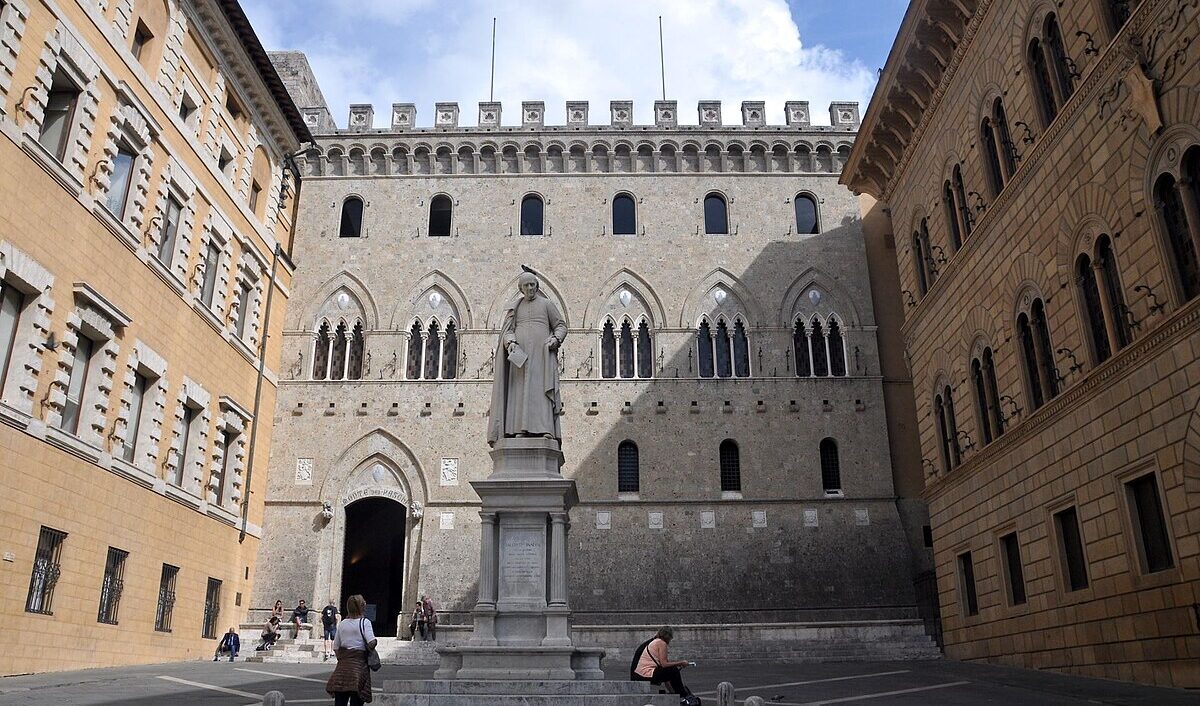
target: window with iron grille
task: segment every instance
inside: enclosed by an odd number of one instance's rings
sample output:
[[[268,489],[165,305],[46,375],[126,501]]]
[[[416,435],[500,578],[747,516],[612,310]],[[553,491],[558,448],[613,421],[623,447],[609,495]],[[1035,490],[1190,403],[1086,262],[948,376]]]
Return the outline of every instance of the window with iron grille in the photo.
[[[721,443],[719,450],[721,491],[740,492],[741,488],[739,448],[736,442],[730,439],[726,439]]]
[[[821,440],[819,448],[823,489],[827,495],[841,492],[839,455],[836,441],[831,438]]]
[[[106,562],[105,570],[101,588],[97,620],[101,623],[116,625],[118,621],[119,604],[123,588],[123,571],[128,552],[109,546]]]
[[[67,533],[43,526],[40,532],[38,546],[36,551],[26,605],[26,612],[52,615],[52,601],[54,588],[60,576],[60,561],[62,545]]]
[[[173,607],[175,602],[175,592],[176,580],[179,568],[168,564],[163,563],[155,622],[155,631],[170,632]]]
[[[639,454],[637,445],[633,441],[625,440],[618,445],[618,492],[639,492],[640,483],[639,472]]]
[[[215,639],[217,620],[220,610],[220,600],[221,580],[208,578],[205,602],[204,620],[202,637],[208,639]]]

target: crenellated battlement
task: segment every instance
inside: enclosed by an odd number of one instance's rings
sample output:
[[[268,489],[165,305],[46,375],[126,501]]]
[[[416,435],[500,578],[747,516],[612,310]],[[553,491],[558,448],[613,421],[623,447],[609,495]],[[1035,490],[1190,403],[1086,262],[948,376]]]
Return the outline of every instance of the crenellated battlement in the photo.
[[[337,128],[326,105],[322,104],[301,108],[306,123],[314,134],[327,135],[378,133],[439,133],[449,131],[476,133],[519,132],[600,131],[649,129],[690,131],[729,130],[786,130],[821,132],[857,132],[861,122],[858,102],[833,102],[829,106],[830,125],[812,125],[810,105],[807,101],[786,101],[785,106],[785,126],[767,124],[765,101],[743,101],[740,106],[741,124],[725,124],[721,100],[698,101],[695,124],[680,123],[678,102],[671,100],[654,101],[654,124],[642,125],[633,122],[633,101],[617,100],[609,102],[608,123],[592,123],[588,101],[566,101],[566,124],[554,125],[545,123],[545,103],[541,101],[522,101],[520,108],[520,125],[502,125],[503,105],[499,101],[479,102],[475,126],[460,125],[461,108],[457,102],[435,102],[433,126],[416,127],[417,107],[412,103],[392,103],[389,127],[375,128],[375,110],[373,104],[354,104],[349,107],[348,128]]]

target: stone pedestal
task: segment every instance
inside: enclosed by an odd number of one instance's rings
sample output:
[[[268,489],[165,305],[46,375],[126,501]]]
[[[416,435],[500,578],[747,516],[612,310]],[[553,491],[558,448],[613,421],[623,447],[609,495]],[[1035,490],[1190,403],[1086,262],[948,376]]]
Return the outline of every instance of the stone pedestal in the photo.
[[[485,480],[471,483],[482,502],[480,572],[477,604],[473,610],[474,632],[465,645],[438,650],[442,660],[434,679],[487,680],[601,680],[602,648],[578,649],[573,646],[567,590],[569,510],[578,500],[574,481],[561,476],[562,455],[557,440],[542,438],[509,438],[498,441],[491,451],[494,472]]]

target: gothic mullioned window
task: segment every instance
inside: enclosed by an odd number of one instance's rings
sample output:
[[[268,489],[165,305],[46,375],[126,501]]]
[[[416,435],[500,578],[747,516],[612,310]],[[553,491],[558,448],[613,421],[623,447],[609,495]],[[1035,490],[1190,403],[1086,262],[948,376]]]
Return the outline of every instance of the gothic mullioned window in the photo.
[[[357,380],[362,378],[364,349],[364,329],[362,321],[341,320],[335,325],[323,320],[318,327],[314,345],[312,379],[317,380]]]
[[[649,327],[645,319],[639,319],[635,324],[627,317],[623,317],[619,325],[614,322],[612,318],[606,318],[601,332],[601,372],[603,378],[648,378],[653,377],[654,354]]]
[[[623,193],[614,197],[612,204],[612,234],[617,235],[635,235],[637,231],[637,222],[636,203],[631,195]]]
[[[958,432],[954,408],[952,390],[947,384],[934,398],[934,411],[944,472],[948,472],[956,467],[960,462],[960,448],[958,440]]]
[[[719,445],[719,459],[720,483],[722,492],[741,492],[740,456],[739,447],[733,439],[726,439]]]
[[[911,248],[914,270],[917,277],[917,286],[919,295],[925,295],[934,280],[934,269],[926,222],[923,218],[920,228],[913,232]]]
[[[1057,18],[1052,12],[1044,20],[1041,27],[1041,36],[1030,40],[1028,51],[1028,67],[1033,85],[1033,89],[1045,126],[1049,126],[1074,91],[1074,80]]]
[[[717,318],[715,326],[705,316],[698,325],[698,355],[700,376],[706,378],[750,377],[748,340],[745,325],[740,317],[735,319],[732,325],[723,317]]]
[[[1090,256],[1086,253],[1077,256],[1075,271],[1075,281],[1080,297],[1082,310],[1086,320],[1088,339],[1094,362],[1098,364],[1108,359],[1113,353],[1108,337],[1108,331],[1105,324],[1105,313],[1102,309],[1100,290]]]
[[[444,327],[435,319],[431,319],[426,326],[417,318],[409,331],[408,352],[406,370],[406,378],[410,380],[441,380],[456,379],[458,370],[458,355],[457,324],[452,320],[447,322]]]
[[[1200,213],[1200,157],[1200,147],[1193,147],[1185,153],[1181,171],[1184,178],[1179,180],[1170,174],[1162,174],[1156,182],[1154,191],[1155,207],[1165,242],[1171,276],[1182,303],[1200,295],[1200,223],[1188,213]]]
[[[983,118],[980,137],[982,144],[985,163],[985,170],[993,197],[997,196],[1012,177],[1016,170],[1015,157],[1005,109],[1001,98],[996,97],[989,107],[989,114]]]
[[[618,478],[618,493],[639,493],[640,485],[639,451],[636,443],[630,440],[624,440],[618,446],[617,462]]]
[[[951,244],[955,252],[961,247],[965,223],[965,218],[958,206],[950,180],[946,179],[944,183],[942,196]]]
[[[318,329],[314,348],[312,376],[313,380],[323,380],[327,378],[329,356],[328,353],[331,340],[330,329],[328,322],[322,322]]]
[[[819,448],[821,475],[823,489],[826,495],[839,495],[842,491],[838,446],[835,440],[827,437],[820,442]]]
[[[796,231],[799,235],[820,233],[819,214],[816,200],[812,195],[803,193],[795,195],[794,206],[796,222]]]
[[[356,238],[362,235],[364,204],[362,199],[356,196],[350,196],[343,202],[341,211],[339,231],[339,237],[347,238],[352,237]]]
[[[453,204],[450,198],[443,194],[435,196],[431,201],[430,206],[428,234],[432,237],[445,237],[451,235],[452,217]]]
[[[727,207],[726,200],[721,194],[711,193],[704,197],[704,218],[706,234],[729,234],[729,229]]]
[[[1001,413],[992,352],[991,347],[985,347],[971,360],[971,376],[976,405],[976,423],[981,432],[981,437],[984,444],[989,443],[1003,434],[1003,420]]]
[[[974,225],[973,216],[970,211],[967,199],[967,192],[964,183],[961,165],[957,164],[953,168],[951,178],[955,201],[959,210],[963,226],[963,235],[964,239],[970,236]]]
[[[806,323],[802,318],[796,321],[793,332],[793,352],[796,362],[796,374],[801,377],[845,377],[847,372],[842,326],[835,317],[829,317],[828,322],[823,322],[821,317],[814,315]]]
[[[1108,325],[1111,329],[1114,350],[1118,350],[1129,344],[1132,339],[1127,312],[1111,238],[1105,234],[1098,237],[1095,248],[1095,263],[1101,294],[1105,299],[1105,311],[1108,315]]]
[[[520,234],[530,236],[540,236],[544,234],[544,204],[542,198],[535,194],[528,194],[521,200],[520,221]]]
[[[1031,410],[1036,410],[1058,394],[1058,377],[1052,354],[1053,349],[1050,341],[1043,300],[1039,297],[1032,300],[1027,309],[1019,314],[1017,320],[1017,336],[1029,398]]]

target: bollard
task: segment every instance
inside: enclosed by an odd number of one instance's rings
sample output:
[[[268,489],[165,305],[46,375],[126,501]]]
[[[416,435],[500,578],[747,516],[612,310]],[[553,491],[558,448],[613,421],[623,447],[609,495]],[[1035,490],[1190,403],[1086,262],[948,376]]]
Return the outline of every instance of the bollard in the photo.
[[[733,685],[729,682],[722,682],[718,684],[717,693],[717,702],[718,706],[734,706],[735,692]]]
[[[751,696],[744,701],[745,706],[765,706],[765,702],[761,697],[755,696]]]
[[[282,692],[275,690],[265,693],[263,700],[263,706],[285,706],[285,698]]]

